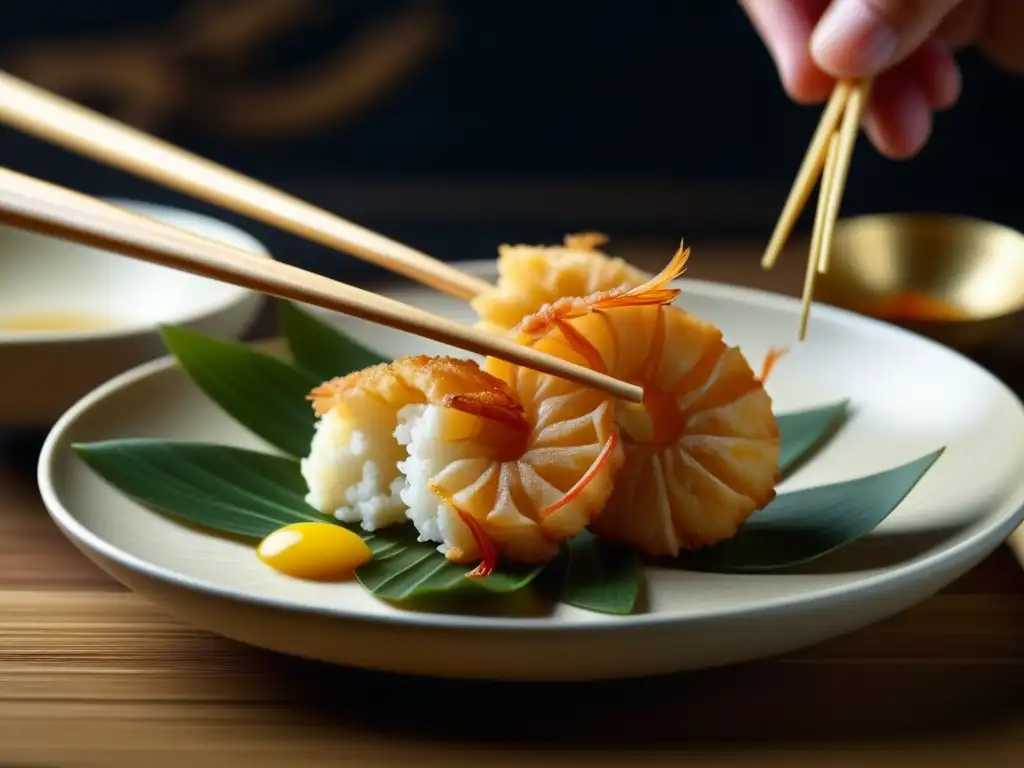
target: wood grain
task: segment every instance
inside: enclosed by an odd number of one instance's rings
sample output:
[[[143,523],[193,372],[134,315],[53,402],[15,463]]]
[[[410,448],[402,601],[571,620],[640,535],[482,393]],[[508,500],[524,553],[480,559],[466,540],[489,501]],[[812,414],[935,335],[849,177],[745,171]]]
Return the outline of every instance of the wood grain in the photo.
[[[886,622],[793,655],[745,665],[657,679],[611,683],[536,685],[427,680],[336,668],[253,649],[185,625],[115,583],[80,555],[51,523],[35,491],[33,464],[38,435],[0,441],[0,766],[343,765],[375,767],[456,765],[657,766],[1020,766],[1024,762],[1024,573],[1006,546],[940,594]],[[719,248],[713,271],[702,258],[699,277],[739,283],[738,276],[761,278],[766,287],[798,293],[802,260],[784,255],[774,273],[759,273],[755,248]],[[1014,358],[1008,346],[994,359]]]

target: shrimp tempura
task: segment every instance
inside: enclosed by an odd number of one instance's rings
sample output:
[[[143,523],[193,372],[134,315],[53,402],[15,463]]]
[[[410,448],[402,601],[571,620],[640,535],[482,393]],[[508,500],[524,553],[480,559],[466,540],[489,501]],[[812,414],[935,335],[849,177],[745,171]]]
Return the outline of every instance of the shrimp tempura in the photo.
[[[614,427],[614,408],[608,395],[550,376],[510,366],[503,380],[484,372],[472,361],[416,355],[377,366],[326,383],[310,394],[320,421],[310,456],[301,463],[313,506],[370,530],[410,519],[423,541],[438,542],[438,550],[453,562],[481,562],[472,575],[485,576],[493,570],[499,557],[536,564],[554,557],[561,541],[582,531],[604,505],[612,490],[612,477],[624,460]]]
[[[597,249],[608,241],[605,235],[597,233],[566,235],[563,246],[501,245],[499,250],[497,286],[474,297],[470,304],[480,317],[479,327],[501,334],[508,332],[524,317],[563,297],[570,296],[587,296],[595,292],[619,288],[631,288],[644,282],[649,277],[619,258],[612,257]]]
[[[670,304],[679,292],[667,284],[684,270],[688,252],[681,247],[664,271],[643,285],[557,301],[521,322],[514,335],[518,341],[644,387],[646,401],[641,405],[616,401],[616,420],[625,453],[625,465],[615,478],[615,487],[607,506],[589,527],[598,534],[633,546],[652,556],[676,555],[682,550],[703,547],[733,536],[744,519],[774,499],[781,440],[769,396],[738,349],[726,344],[719,329]],[[485,363],[485,370],[503,377],[507,364],[492,358]]]

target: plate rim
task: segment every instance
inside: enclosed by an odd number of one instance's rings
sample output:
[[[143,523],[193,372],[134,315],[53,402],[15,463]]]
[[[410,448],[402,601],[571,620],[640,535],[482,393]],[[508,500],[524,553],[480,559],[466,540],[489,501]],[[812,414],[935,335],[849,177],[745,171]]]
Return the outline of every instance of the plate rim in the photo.
[[[171,586],[264,609],[314,615],[333,620],[410,628],[483,632],[507,631],[554,634],[605,632],[696,626],[709,622],[756,618],[781,612],[813,609],[819,604],[859,598],[887,585],[912,583],[945,565],[953,566],[971,560],[973,550],[997,540],[997,546],[1024,521],[1024,480],[996,511],[997,520],[973,533],[963,532],[949,544],[929,554],[920,555],[883,572],[823,588],[807,596],[768,598],[753,608],[711,608],[692,615],[669,611],[622,616],[601,614],[568,622],[542,617],[504,617],[410,611],[375,615],[338,606],[307,606],[271,596],[249,594],[165,568],[126,551],[89,530],[63,503],[53,480],[53,467],[60,451],[71,447],[64,435],[95,406],[131,385],[177,368],[174,356],[169,354],[123,372],[87,393],[62,415],[47,434],[38,459],[36,476],[38,488],[51,519],[73,542],[130,571]],[[1024,414],[1024,403],[1007,385],[982,366],[956,350],[905,329],[837,307],[815,304],[812,311],[846,327],[867,326],[871,331],[891,334],[955,357],[1005,392]],[[792,297],[756,288],[717,282],[684,278],[673,282],[708,297],[738,300],[799,316],[800,301]],[[279,336],[250,343],[256,345],[273,343]],[[488,262],[462,263],[472,269]]]

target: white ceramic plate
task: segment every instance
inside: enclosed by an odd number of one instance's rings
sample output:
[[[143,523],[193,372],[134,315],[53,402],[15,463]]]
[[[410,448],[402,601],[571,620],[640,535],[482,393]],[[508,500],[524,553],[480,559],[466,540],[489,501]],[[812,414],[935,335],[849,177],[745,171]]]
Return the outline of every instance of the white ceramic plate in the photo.
[[[39,485],[54,520],[79,548],[116,578],[186,620],[232,638],[279,651],[354,666],[429,675],[515,679],[594,679],[644,675],[726,664],[786,652],[859,628],[909,607],[957,578],[997,547],[1024,517],[1024,410],[1014,395],[984,370],[943,347],[890,326],[838,310],[816,306],[807,343],[797,346],[775,371],[768,387],[781,413],[851,397],[855,413],[838,438],[785,484],[789,489],[860,476],[895,466],[946,445],[947,451],[894,513],[867,539],[797,574],[721,575],[652,569],[648,572],[647,613],[615,618],[563,606],[538,605],[521,595],[502,613],[482,607],[446,614],[402,609],[376,600],[356,584],[320,584],[290,580],[261,565],[250,547],[196,531],[132,504],[90,472],[71,452],[72,442],[148,435],[263,447],[210,403],[168,359],[145,365],[98,388],[68,412],[49,435],[39,465]],[[795,333],[799,305],[792,299],[716,284],[684,280],[682,305],[719,325],[754,360]],[[422,352],[429,344],[415,338],[347,320],[344,325],[390,354]],[[426,290],[407,289],[400,297],[449,316],[472,318],[464,304]]]

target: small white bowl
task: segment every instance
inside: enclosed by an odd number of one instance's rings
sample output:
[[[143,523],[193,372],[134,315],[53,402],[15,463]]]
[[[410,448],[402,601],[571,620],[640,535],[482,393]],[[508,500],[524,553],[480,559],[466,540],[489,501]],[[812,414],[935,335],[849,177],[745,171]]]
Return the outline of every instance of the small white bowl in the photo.
[[[48,426],[82,396],[113,376],[166,353],[157,329],[161,325],[183,325],[204,333],[227,338],[240,337],[260,310],[263,296],[245,289],[100,250],[8,227],[0,227],[0,427],[23,429]],[[269,257],[267,249],[251,235],[222,221],[184,210],[126,200],[111,200],[114,204],[161,221]]]

